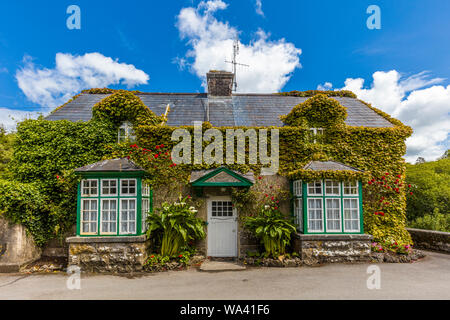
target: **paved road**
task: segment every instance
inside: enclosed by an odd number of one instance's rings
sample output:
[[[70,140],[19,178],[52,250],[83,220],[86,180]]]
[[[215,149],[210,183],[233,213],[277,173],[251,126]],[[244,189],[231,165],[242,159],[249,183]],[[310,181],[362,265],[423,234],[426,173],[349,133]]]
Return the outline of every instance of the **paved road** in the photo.
[[[332,264],[319,267],[282,268],[253,268],[248,270],[213,273],[201,272],[194,269],[153,274],[133,278],[105,275],[97,275],[81,276],[81,290],[67,290],[66,283],[68,276],[64,274],[25,275],[14,275],[0,274],[0,299],[450,299],[450,255],[427,252],[427,257],[418,262],[410,264],[378,264],[381,271],[381,289],[367,290],[366,280],[370,276],[367,272],[368,264],[347,265],[343,264]]]

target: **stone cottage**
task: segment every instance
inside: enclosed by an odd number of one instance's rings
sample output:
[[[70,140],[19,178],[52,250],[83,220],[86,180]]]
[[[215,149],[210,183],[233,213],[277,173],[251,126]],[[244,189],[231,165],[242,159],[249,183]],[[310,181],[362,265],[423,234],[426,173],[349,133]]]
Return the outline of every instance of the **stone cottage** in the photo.
[[[364,231],[363,190],[363,176],[369,167],[354,165],[367,162],[358,159],[364,158],[364,144],[360,149],[348,147],[335,151],[321,139],[333,130],[316,125],[310,120],[306,139],[311,157],[284,153],[282,141],[280,156],[291,168],[288,173],[263,176],[267,181],[279,184],[291,195],[289,199],[280,203],[281,212],[293,217],[298,230],[293,247],[303,258],[321,261],[363,261],[369,257],[371,236]],[[75,170],[82,178],[78,191],[77,235],[66,240],[70,243],[70,264],[97,262],[108,253],[108,262],[103,261],[107,270],[116,270],[110,265],[119,264],[125,259],[131,269],[139,269],[146,257],[145,216],[160,199],[154,199],[152,187],[144,184],[145,171],[130,160],[122,158],[91,164]],[[193,126],[195,122],[209,122],[214,128],[287,128],[281,117],[294,112],[296,107],[306,102],[313,95],[291,94],[238,94],[232,92],[234,75],[228,72],[214,72],[207,73],[208,93],[134,93],[155,115],[166,114],[166,126],[174,127]],[[207,221],[207,239],[198,245],[205,255],[213,257],[241,257],[249,250],[254,250],[258,245],[243,229],[238,220],[242,213],[234,206],[231,194],[232,187],[251,188],[261,179],[253,171],[243,172],[230,169],[226,164],[205,170],[191,170],[188,188],[204,201],[198,215]],[[394,128],[398,123],[353,96],[330,93],[329,100],[346,110],[343,126],[347,128],[362,128],[377,129]],[[45,120],[89,121],[92,117],[92,107],[112,93],[83,93],[48,116]],[[117,136],[118,142],[132,140],[135,134],[132,121],[124,121],[118,127]],[[301,147],[306,142],[298,138],[292,145]],[[401,153],[395,161],[402,162]],[[350,178],[337,178],[345,174]],[[316,148],[320,145],[327,145],[321,149]],[[316,177],[309,180],[301,177]],[[327,157],[323,157],[321,152],[327,153]],[[333,133],[329,139],[337,137]]]

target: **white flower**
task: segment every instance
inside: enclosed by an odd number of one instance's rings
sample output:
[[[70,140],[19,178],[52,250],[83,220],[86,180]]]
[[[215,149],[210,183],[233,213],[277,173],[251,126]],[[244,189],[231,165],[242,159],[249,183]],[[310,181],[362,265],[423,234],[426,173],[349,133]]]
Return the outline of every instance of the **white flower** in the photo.
[[[267,210],[271,207],[269,205],[265,205],[264,209],[265,208]]]

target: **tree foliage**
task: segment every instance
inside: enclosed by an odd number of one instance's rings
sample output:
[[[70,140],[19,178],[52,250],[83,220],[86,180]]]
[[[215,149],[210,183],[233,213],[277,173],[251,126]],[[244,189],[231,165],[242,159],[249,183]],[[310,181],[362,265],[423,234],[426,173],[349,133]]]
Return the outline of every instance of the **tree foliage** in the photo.
[[[436,209],[440,213],[450,215],[450,158],[443,158],[443,159],[431,162],[420,163],[413,165],[407,163],[406,183],[415,186],[416,191],[413,196],[408,198],[407,205],[407,217],[409,221],[413,221],[420,217],[427,215],[433,215]]]

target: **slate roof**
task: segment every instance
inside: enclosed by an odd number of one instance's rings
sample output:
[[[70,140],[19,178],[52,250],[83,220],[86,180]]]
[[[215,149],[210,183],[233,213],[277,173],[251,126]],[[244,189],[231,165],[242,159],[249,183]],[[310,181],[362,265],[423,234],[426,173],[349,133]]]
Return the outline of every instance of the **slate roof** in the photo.
[[[144,169],[137,165],[133,162],[126,158],[118,158],[116,159],[112,159],[100,161],[95,163],[78,168],[73,171],[77,172],[130,172],[145,171]]]
[[[294,106],[305,101],[308,97],[299,97],[283,96],[272,94],[235,94],[231,97],[209,97],[205,94],[179,93],[146,93],[137,95],[155,114],[160,115],[164,113],[169,103],[170,109],[167,125],[174,126],[193,125],[193,121],[208,121],[214,126],[284,126],[278,116],[288,114]],[[348,117],[345,121],[347,125],[354,126],[377,127],[392,127],[393,125],[357,99],[345,97],[331,97],[347,108]],[[47,120],[52,120],[89,121],[92,116],[92,107],[99,101],[108,96],[108,94],[86,94],[81,95],[73,101],[46,117]]]
[[[311,161],[306,165],[302,168],[306,170],[321,171],[330,170],[337,171],[350,170],[348,171],[362,172],[362,170],[334,161]]]

